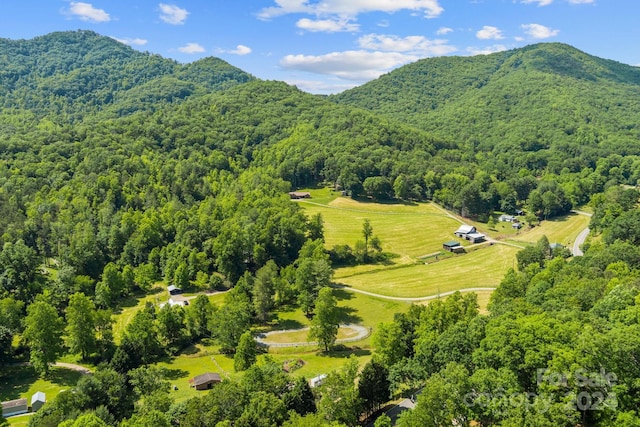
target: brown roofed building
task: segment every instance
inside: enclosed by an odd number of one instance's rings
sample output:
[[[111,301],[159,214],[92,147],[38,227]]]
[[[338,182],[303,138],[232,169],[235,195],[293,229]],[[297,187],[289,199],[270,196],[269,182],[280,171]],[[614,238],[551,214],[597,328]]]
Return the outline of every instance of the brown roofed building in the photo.
[[[204,390],[209,389],[216,383],[221,383],[221,376],[217,373],[206,373],[194,377],[193,379],[189,380],[192,386],[197,390]]]
[[[294,192],[289,192],[289,195],[291,199],[296,199],[311,198],[311,194],[309,192],[305,192],[293,191]]]

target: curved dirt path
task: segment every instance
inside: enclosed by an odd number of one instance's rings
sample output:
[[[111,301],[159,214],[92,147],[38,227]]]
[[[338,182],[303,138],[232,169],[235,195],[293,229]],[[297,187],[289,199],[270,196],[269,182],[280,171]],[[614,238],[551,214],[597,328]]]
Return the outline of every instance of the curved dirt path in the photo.
[[[75,364],[62,362],[55,362],[52,366],[59,367],[60,367],[76,371],[80,373],[85,375],[90,374],[92,373],[91,369],[87,368],[87,367]]]
[[[343,286],[338,285],[333,288],[359,293],[378,298],[397,301],[404,301],[408,302],[417,301],[426,301],[436,299],[443,297],[449,296],[457,292],[465,293],[466,292],[493,291],[498,288],[492,287],[481,287],[465,288],[453,291],[448,291],[433,295],[418,297],[396,297],[378,294],[342,285]]]
[[[260,336],[256,337],[256,341],[261,344],[268,347],[288,347],[311,346],[318,345],[318,342],[304,342],[282,343],[269,343],[267,340],[269,336],[307,330],[311,329],[307,327],[305,328],[274,331],[265,333]],[[342,339],[337,339],[336,344],[360,341],[368,337],[371,333],[371,329],[360,325],[346,324],[339,324],[340,328],[346,328],[356,330],[357,334],[356,336]]]

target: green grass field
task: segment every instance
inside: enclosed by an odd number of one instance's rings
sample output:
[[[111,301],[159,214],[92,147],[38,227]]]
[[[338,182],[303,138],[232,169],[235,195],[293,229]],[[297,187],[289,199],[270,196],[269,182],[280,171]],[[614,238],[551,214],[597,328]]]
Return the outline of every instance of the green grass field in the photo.
[[[80,373],[69,369],[57,367],[52,367],[48,377],[44,379],[39,377],[33,368],[29,366],[12,366],[4,367],[0,373],[0,401],[11,400],[21,398],[26,398],[29,402],[31,397],[35,392],[40,391],[44,392],[49,400],[53,399],[60,391],[74,387],[81,375]]]
[[[545,234],[551,243],[556,242],[571,248],[578,234],[588,226],[590,221],[590,217],[578,214],[569,214],[569,215],[542,221],[540,225],[528,230],[522,232],[518,235],[512,237],[512,240],[522,242],[535,243]]]
[[[489,230],[486,225],[448,214],[434,203],[377,203],[342,197],[328,189],[311,189],[312,198],[299,201],[309,215],[322,214],[325,227],[325,243],[327,248],[340,244],[354,245],[355,241],[363,239],[361,232],[363,219],[369,219],[375,234],[380,237],[384,251],[396,255],[389,262],[345,267],[336,269],[333,278],[335,282],[381,295],[397,297],[421,297],[459,289],[478,287],[497,287],[508,268],[515,267],[515,255],[520,248],[536,242],[543,234],[547,236],[550,242],[557,242],[569,246],[583,229],[588,226],[589,218],[583,215],[572,214],[543,222],[532,229],[513,230],[510,223],[498,223],[495,230]],[[469,243],[462,239],[454,239],[453,233],[462,221],[475,226],[482,232],[493,238],[503,239],[512,246],[498,244],[486,245],[468,253],[433,262],[434,258],[420,258],[426,255],[442,252],[442,243],[448,240],[457,240],[467,247]]]
[[[382,295],[397,297],[420,297],[467,288],[482,287],[497,287],[507,270],[514,265],[515,255],[519,249],[514,247],[500,244],[495,244],[478,250],[429,264],[419,264],[354,275],[340,278],[339,282],[354,288]]]
[[[364,239],[362,235],[362,226],[364,219],[369,219],[375,235],[379,236],[384,251],[399,255],[392,262],[397,263],[409,263],[414,258],[441,251],[443,242],[451,240],[454,232],[461,223],[450,217],[433,204],[425,203],[408,204],[392,203],[371,203],[358,201],[345,197],[338,197],[326,204],[320,203],[314,198],[299,202],[303,206],[310,216],[319,213],[323,216],[325,228],[325,243],[328,248],[345,243],[353,247],[356,241]]]
[[[335,271],[334,281],[354,288],[392,297],[422,297],[466,288],[498,286],[508,268],[515,267],[515,255],[520,248],[501,244],[485,245],[469,249],[467,241],[456,239],[468,247],[468,253],[435,259],[420,257],[441,252],[443,242],[454,238],[453,233],[461,223],[434,204],[428,203],[403,204],[363,202],[340,196],[328,189],[311,189],[312,199],[296,201],[302,205],[309,216],[321,212],[325,225],[325,238],[328,249],[337,244],[353,244],[361,239],[362,220],[369,219],[375,234],[380,237],[384,251],[395,255],[390,262],[341,268]],[[158,364],[169,369],[171,384],[178,388],[171,391],[174,398],[181,401],[202,394],[189,387],[188,380],[194,376],[208,371],[219,372],[225,377],[236,378],[242,374],[234,373],[232,357],[220,354],[216,346],[200,344],[189,348],[176,357]],[[372,353],[371,336],[358,342],[336,347],[334,351],[324,354],[316,346],[271,348],[268,354],[281,363],[291,360],[302,360],[302,367],[294,373],[309,378],[339,368],[350,354],[356,354],[362,365],[369,360]],[[333,289],[338,301],[341,323],[353,323],[370,327],[374,333],[379,323],[392,321],[395,313],[408,310],[410,302],[390,300],[352,292],[347,289]],[[544,234],[551,240],[565,244],[573,239],[588,223],[588,216],[570,215],[556,220],[543,221],[539,227],[514,232],[504,224],[498,224],[498,230],[490,233],[485,224],[463,221],[475,225],[490,236],[504,238],[513,244],[525,246],[536,241]],[[256,328],[256,332],[309,327],[309,320],[299,309],[277,310],[268,325]],[[115,335],[119,338],[128,323],[147,301],[158,304],[168,299],[163,287],[156,293],[133,300],[116,315]],[[280,342],[298,342],[307,340],[307,331],[295,331],[275,338]],[[481,312],[485,312],[492,291],[479,291],[477,296]],[[222,304],[224,294],[209,297],[214,304]]]

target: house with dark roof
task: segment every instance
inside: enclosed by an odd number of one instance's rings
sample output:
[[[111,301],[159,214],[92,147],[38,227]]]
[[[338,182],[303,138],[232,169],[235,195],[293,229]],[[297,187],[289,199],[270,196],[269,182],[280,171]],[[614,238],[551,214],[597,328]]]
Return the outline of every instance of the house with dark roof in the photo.
[[[177,295],[182,294],[182,289],[174,285],[169,285],[167,288],[168,291],[170,295]]]
[[[456,253],[460,253],[465,251],[464,248],[459,242],[455,241],[450,241],[443,243],[443,249],[450,252]]]
[[[26,397],[21,399],[18,399],[7,401],[1,403],[2,407],[2,416],[6,418],[10,416],[22,414],[28,412],[28,406]]]
[[[212,388],[213,385],[222,381],[221,376],[217,373],[207,373],[196,376],[189,380],[191,386],[198,390],[204,390]]]

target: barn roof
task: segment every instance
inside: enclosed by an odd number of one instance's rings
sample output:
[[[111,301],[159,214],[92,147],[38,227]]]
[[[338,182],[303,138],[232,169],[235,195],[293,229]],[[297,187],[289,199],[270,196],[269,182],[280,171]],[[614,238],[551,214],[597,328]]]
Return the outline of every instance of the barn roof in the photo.
[[[472,233],[476,231],[475,227],[471,225],[461,225],[455,233],[467,234]]]
[[[194,377],[192,383],[193,381],[194,387],[195,386],[212,382],[221,382],[221,378],[220,374],[216,373],[205,373]]]

